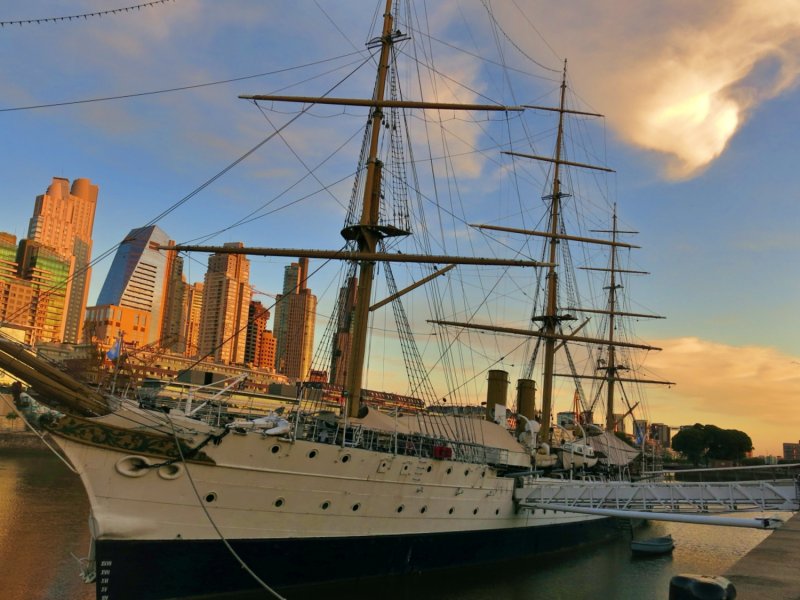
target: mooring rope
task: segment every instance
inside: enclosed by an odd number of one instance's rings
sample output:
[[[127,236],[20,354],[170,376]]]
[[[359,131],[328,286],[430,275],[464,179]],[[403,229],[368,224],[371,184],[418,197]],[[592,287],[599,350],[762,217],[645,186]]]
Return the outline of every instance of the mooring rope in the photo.
[[[170,416],[166,413],[166,417],[171,426],[174,439],[188,478],[199,504],[206,516],[209,522],[223,543],[231,554],[245,571],[265,590],[278,600],[287,600],[272,588],[257,575],[243,560],[227,540],[219,528],[210,514],[202,499],[186,462],[174,424]]]

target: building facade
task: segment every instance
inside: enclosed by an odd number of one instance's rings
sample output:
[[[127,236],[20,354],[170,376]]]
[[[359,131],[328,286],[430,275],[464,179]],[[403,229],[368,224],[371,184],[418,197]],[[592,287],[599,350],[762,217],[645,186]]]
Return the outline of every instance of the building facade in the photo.
[[[784,460],[795,462],[800,462],[800,442],[796,443],[783,443],[783,456]]]
[[[261,302],[251,300],[249,309],[245,355],[245,363],[259,369],[270,371],[275,371],[275,354],[277,341],[267,327],[270,314],[269,310],[265,308]]]
[[[313,348],[317,299],[311,292],[306,283],[308,275],[308,258],[301,258],[297,263],[293,263],[285,268],[284,274],[283,291],[276,299],[274,332],[276,340],[276,369],[290,378],[300,380],[307,379],[310,371]]]
[[[69,262],[67,284],[64,291],[64,309],[61,341],[68,343],[78,343],[81,339],[85,308],[87,304],[91,270],[92,233],[99,188],[88,179],[81,178],[74,180],[70,188],[69,180],[54,177],[45,194],[38,196],[35,201],[34,212],[29,224],[28,239],[50,248],[60,260]]]
[[[168,245],[170,241],[166,233],[158,227],[156,225],[131,230],[119,246],[116,253],[97,300],[97,307],[114,306],[148,314],[144,334],[144,343],[161,347],[163,309],[167,292],[168,275],[175,253],[154,248],[159,245]],[[91,342],[90,336],[85,336],[87,342]]]
[[[202,316],[203,296],[203,290],[204,286],[202,282],[197,282],[193,284],[187,284],[184,289],[183,312],[185,316],[182,328],[182,335],[185,346],[184,354],[188,357],[197,357],[199,353],[200,321]]]
[[[24,341],[29,344],[40,342],[62,342],[64,335],[65,308],[71,261],[62,259],[53,249],[23,238],[17,246],[15,235],[0,232],[0,324],[12,325],[26,332]]]
[[[227,364],[243,364],[245,360],[245,352],[249,306],[251,295],[251,289],[249,281],[249,260],[242,254],[214,254],[209,257],[207,270],[204,281],[203,302],[200,321],[199,344],[199,356],[212,356],[217,361]],[[224,243],[225,247],[243,248],[242,242]]]

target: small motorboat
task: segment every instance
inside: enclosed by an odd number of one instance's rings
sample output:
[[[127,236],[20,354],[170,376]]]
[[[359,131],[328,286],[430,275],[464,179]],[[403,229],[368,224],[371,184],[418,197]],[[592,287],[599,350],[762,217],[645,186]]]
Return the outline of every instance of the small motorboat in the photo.
[[[666,536],[637,540],[632,540],[630,545],[633,553],[641,555],[654,555],[670,553],[674,548],[674,542],[671,535]]]

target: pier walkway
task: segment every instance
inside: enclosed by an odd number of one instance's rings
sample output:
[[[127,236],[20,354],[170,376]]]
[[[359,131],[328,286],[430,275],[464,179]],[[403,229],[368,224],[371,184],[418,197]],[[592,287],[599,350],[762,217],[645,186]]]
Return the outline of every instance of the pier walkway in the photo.
[[[735,564],[731,568],[724,576],[733,583],[737,591],[737,597],[743,599],[774,600],[800,600],[800,513],[796,513],[781,527],[775,530],[763,541]]]

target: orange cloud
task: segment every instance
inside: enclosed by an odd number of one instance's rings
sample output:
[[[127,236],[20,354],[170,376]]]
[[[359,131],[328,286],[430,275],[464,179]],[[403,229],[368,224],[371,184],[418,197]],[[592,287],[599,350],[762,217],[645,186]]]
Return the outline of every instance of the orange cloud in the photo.
[[[782,442],[797,442],[800,436],[800,358],[786,355],[772,348],[757,346],[733,346],[692,337],[654,341],[664,350],[648,357],[648,366],[676,382],[677,386],[668,390],[654,390],[647,395],[651,420],[677,426],[699,422],[746,431],[753,441],[756,454],[782,455]]]

